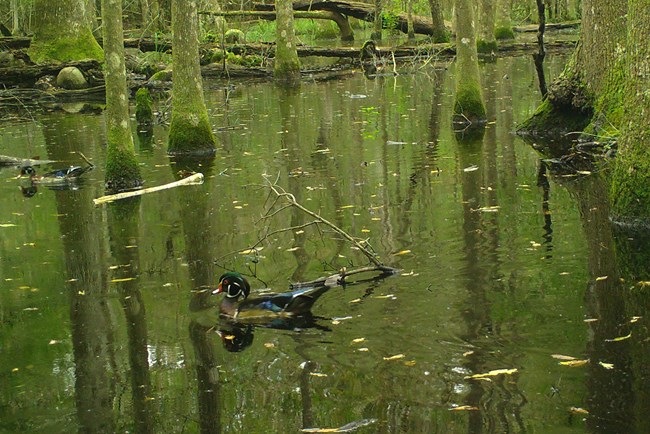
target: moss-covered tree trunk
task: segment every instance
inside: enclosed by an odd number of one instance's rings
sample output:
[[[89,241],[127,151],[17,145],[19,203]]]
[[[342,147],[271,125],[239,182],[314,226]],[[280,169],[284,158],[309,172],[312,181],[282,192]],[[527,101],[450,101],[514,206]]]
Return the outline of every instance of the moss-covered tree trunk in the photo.
[[[549,86],[547,97],[532,117],[521,124],[520,131],[533,135],[555,135],[566,132],[582,131],[591,123],[588,129],[588,133],[603,136],[611,135],[620,125],[623,105],[623,58],[626,36],[626,24],[627,0],[583,0],[583,12],[581,36],[578,47],[559,78]],[[636,43],[646,43],[641,40]]]
[[[107,131],[106,187],[110,192],[122,191],[140,186],[142,182],[138,163],[135,156],[134,144],[131,132],[129,118],[128,93],[124,57],[122,14],[122,5],[121,0],[102,0],[103,39],[106,62],[105,74],[106,90],[106,110],[105,114]]]
[[[103,52],[93,35],[89,24],[85,0],[34,0],[34,6],[35,12],[32,25],[33,37],[28,53],[31,59],[36,63],[61,62],[89,59],[103,60]]]
[[[294,85],[300,83],[300,64],[295,41],[295,37],[293,13],[293,6],[291,0],[276,0],[276,44],[274,70],[274,77],[279,81],[285,84]]]
[[[512,0],[496,0],[496,4],[495,27],[494,32],[496,40],[514,39],[514,33],[510,16],[512,3]]]
[[[172,53],[173,69],[172,116],[169,134],[168,153],[176,155],[208,155],[214,153],[216,149],[216,142],[211,127],[203,95],[203,90],[199,59],[198,25],[196,0],[172,0],[172,27],[173,35],[172,40],[173,48]]]
[[[432,20],[432,38],[433,42],[449,42],[449,33],[446,28],[444,22],[442,11],[441,0],[429,0],[429,3]]]
[[[456,91],[454,109],[455,116],[463,118],[472,125],[485,120],[486,112],[481,91],[474,21],[473,3],[469,0],[456,0],[455,5],[456,39]]]
[[[478,52],[488,54],[497,52],[497,44],[495,36],[495,26],[496,4],[495,0],[481,0],[478,9],[479,18],[478,22],[479,24],[477,44]]]
[[[647,120],[650,115],[650,39],[650,0],[628,0],[628,34],[625,67],[626,82],[625,99],[619,144],[619,150],[612,175],[611,193],[613,213],[617,216],[650,219],[650,128]]]

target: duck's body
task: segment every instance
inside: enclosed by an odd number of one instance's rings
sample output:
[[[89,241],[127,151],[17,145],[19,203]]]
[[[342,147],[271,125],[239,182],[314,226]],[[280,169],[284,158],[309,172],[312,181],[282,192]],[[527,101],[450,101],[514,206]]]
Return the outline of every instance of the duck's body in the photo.
[[[216,294],[223,292],[226,294],[220,304],[220,311],[221,315],[232,319],[249,321],[251,322],[272,320],[278,318],[290,318],[310,313],[310,309],[318,298],[329,289],[329,286],[321,286],[305,288],[283,293],[271,293],[249,298],[250,286],[240,273],[229,272],[221,276]]]
[[[84,167],[78,166],[70,166],[70,167],[49,172],[42,175],[37,175],[35,169],[31,166],[26,166],[21,169],[21,176],[27,176],[33,183],[40,184],[60,185],[65,183],[74,182],[78,180],[80,176],[94,168],[94,166],[88,166]]]

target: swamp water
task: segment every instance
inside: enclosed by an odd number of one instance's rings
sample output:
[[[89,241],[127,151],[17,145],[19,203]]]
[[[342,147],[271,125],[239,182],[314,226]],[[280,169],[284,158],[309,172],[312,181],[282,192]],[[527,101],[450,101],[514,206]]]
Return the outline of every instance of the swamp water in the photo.
[[[540,170],[540,156],[511,132],[540,102],[531,59],[507,58],[481,66],[490,121],[482,138],[458,142],[451,123],[455,70],[426,67],[415,73],[367,80],[360,73],[344,80],[303,84],[300,93],[286,93],[267,83],[235,84],[227,89],[206,81],[206,100],[220,145],[215,160],[198,168],[207,176],[204,184],[151,194],[131,202],[94,208],[92,199],[103,195],[104,125],[102,114],[34,114],[30,120],[0,123],[0,154],[60,160],[62,165],[81,163],[79,150],[98,165],[75,190],[39,188],[32,197],[23,197],[15,168],[0,170],[0,432],[159,432],[290,433],[309,428],[357,427],[360,433],[556,432],[648,432],[648,371],[647,296],[648,244],[629,234],[614,234],[607,218],[604,188],[596,176],[562,177]],[[244,272],[254,288],[286,289],[289,282],[307,281],[368,263],[360,252],[324,226],[307,226],[312,217],[291,208],[261,219],[272,202],[264,176],[294,194],[297,200],[353,235],[366,240],[387,264],[401,269],[400,276],[329,289],[315,304],[313,320],[287,330],[264,327],[233,327],[220,323],[201,286],[214,285],[225,267]],[[166,128],[156,127],[152,138],[139,137],[136,146],[147,187],[177,180],[181,164],[171,165],[165,152]],[[550,58],[549,72],[556,77],[564,59]],[[257,255],[246,250],[263,238]]]

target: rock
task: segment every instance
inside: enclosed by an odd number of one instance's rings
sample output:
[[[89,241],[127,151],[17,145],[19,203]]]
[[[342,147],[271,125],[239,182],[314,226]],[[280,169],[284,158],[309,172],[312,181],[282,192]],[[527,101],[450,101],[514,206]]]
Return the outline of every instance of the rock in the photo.
[[[57,86],[70,90],[79,89],[83,89],[89,87],[88,83],[85,78],[82,72],[78,68],[74,67],[66,67],[61,70],[58,75],[56,79]]]

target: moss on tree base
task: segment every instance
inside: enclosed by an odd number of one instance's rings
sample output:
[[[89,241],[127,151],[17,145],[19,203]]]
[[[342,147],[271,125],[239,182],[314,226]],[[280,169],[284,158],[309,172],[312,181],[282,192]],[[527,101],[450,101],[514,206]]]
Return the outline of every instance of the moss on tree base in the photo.
[[[141,177],[140,168],[133,152],[129,150],[122,149],[116,146],[109,146],[107,152],[106,175],[106,180],[105,187],[108,192],[113,193],[133,189],[141,186],[143,182]]]
[[[498,49],[498,45],[496,40],[492,41],[488,41],[480,39],[478,39],[477,42],[477,52],[483,54],[487,54],[496,53]]]
[[[135,96],[136,108],[136,120],[139,125],[149,125],[153,123],[153,111],[152,106],[153,102],[149,92],[147,88],[142,87],[138,89]]]
[[[192,155],[197,156],[210,155],[216,152],[216,141],[209,122],[207,112],[198,115],[196,114],[188,114],[173,113],[171,123],[169,130],[168,149],[168,153],[172,155]]]
[[[466,121],[473,124],[480,123],[486,119],[486,110],[483,102],[480,88],[478,83],[463,83],[458,86],[455,99],[454,108],[454,114],[457,116],[466,118]]]
[[[622,137],[622,141],[628,143],[625,148],[620,150],[616,158],[610,178],[610,193],[612,214],[618,219],[624,218],[631,219],[641,219],[650,223],[650,149],[646,146],[650,139],[650,134],[639,133],[631,137]],[[646,145],[629,145],[629,142],[642,143]]]
[[[512,27],[497,27],[494,31],[494,35],[497,40],[505,40],[514,39],[515,37],[514,31],[513,31]]]
[[[36,39],[32,40],[28,53],[32,61],[36,63],[63,62],[91,59],[100,61],[104,61],[104,54],[102,49],[99,45],[90,31],[87,31],[82,36],[75,38],[60,38],[52,40],[48,39]]]

